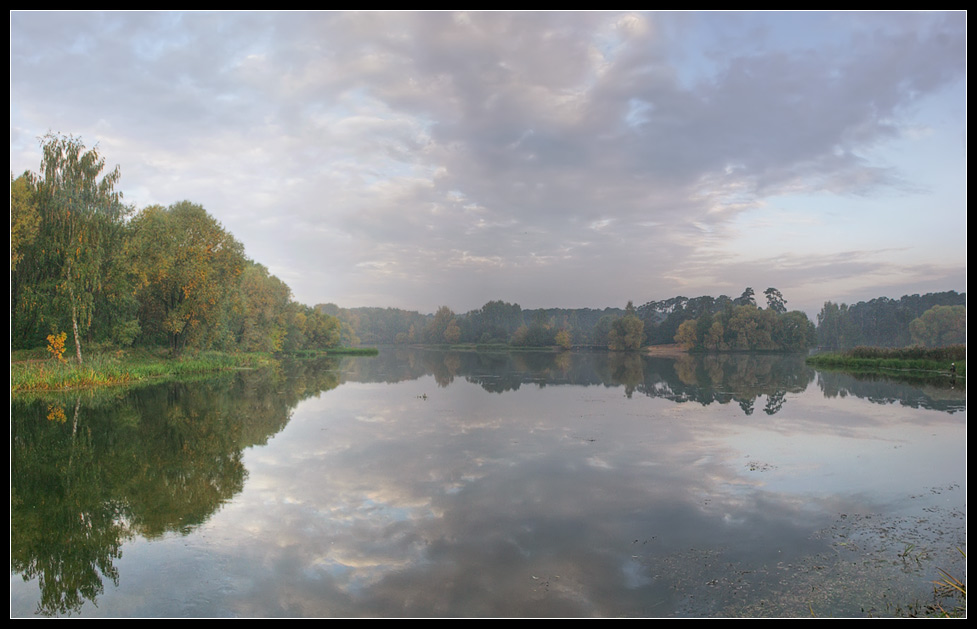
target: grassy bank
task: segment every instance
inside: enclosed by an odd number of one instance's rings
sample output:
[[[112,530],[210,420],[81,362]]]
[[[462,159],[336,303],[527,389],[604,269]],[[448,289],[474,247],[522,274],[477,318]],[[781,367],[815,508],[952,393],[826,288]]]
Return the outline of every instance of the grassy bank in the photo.
[[[940,348],[923,348],[919,347],[897,348],[884,348],[858,347],[848,351],[823,353],[808,357],[806,361],[809,365],[820,368],[856,371],[894,371],[928,373],[942,375],[955,375],[961,378],[966,378],[966,346],[960,345]]]
[[[60,390],[119,385],[142,382],[152,379],[172,378],[237,368],[254,368],[269,364],[273,360],[268,354],[230,354],[215,352],[206,352],[196,355],[177,358],[168,358],[158,353],[146,350],[127,350],[97,353],[87,357],[82,365],[72,360],[60,362],[49,357],[40,359],[37,352],[18,352],[11,355],[11,392]]]
[[[233,369],[262,367],[274,363],[275,357],[264,353],[239,353],[205,352],[173,358],[164,351],[142,349],[110,350],[93,353],[80,365],[71,358],[59,363],[45,349],[11,353],[11,392],[52,391],[139,383],[155,379],[178,378]],[[377,348],[335,348],[327,351],[311,352],[311,355],[339,355],[370,356],[379,354]]]

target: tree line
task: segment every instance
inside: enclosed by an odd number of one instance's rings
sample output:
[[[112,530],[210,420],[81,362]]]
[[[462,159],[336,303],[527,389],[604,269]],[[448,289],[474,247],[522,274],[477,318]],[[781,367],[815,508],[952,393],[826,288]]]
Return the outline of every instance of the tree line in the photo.
[[[697,351],[803,351],[819,345],[822,349],[841,349],[861,345],[900,347],[912,345],[937,346],[966,342],[966,295],[950,292],[908,296],[895,300],[883,297],[851,306],[826,302],[814,325],[802,311],[788,311],[786,297],[774,286],[763,291],[764,308],[757,301],[756,292],[749,286],[736,298],[725,295],[693,297],[678,296],[636,307],[593,309],[523,309],[519,304],[495,300],[469,312],[457,314],[447,306],[441,306],[433,315],[393,308],[340,308],[334,304],[321,304],[316,307],[341,319],[358,340],[368,344],[475,344],[526,347],[584,347],[622,349],[676,343]]]
[[[966,343],[966,293],[946,292],[906,295],[898,299],[882,297],[849,305],[827,301],[817,316],[817,344],[821,349],[838,350],[862,346],[885,347],[904,347],[914,345],[934,347]]]
[[[358,341],[366,344],[503,345],[518,347],[595,347],[626,350],[639,349],[645,342],[643,324],[630,301],[625,308],[585,309],[523,309],[519,304],[495,300],[467,313],[456,314],[450,307],[442,305],[433,315],[393,308],[341,308],[332,303],[316,305],[317,309],[336,316],[352,331]]]
[[[213,349],[270,352],[289,352],[336,347],[342,340],[342,324],[338,318],[292,300],[290,288],[261,265],[246,256],[242,245],[200,205],[184,200],[166,207],[156,204],[137,211],[122,201],[119,166],[108,172],[97,148],[87,150],[79,138],[51,133],[43,138],[40,171],[11,176],[11,346],[15,349],[37,347],[68,336],[76,361],[84,362],[84,346],[164,346],[176,355],[188,350]]]
[[[590,347],[623,350],[677,342],[693,350],[714,351],[756,350],[799,351],[817,345],[829,350],[865,345],[888,347],[965,343],[965,295],[951,292],[878,299],[849,306],[826,301],[815,326],[802,311],[788,312],[784,296],[773,286],[765,290],[766,309],[758,306],[753,288],[747,287],[739,297],[677,297],[623,308],[527,309],[498,299],[468,313],[456,314],[446,305],[429,315],[393,308],[343,308],[331,303],[309,307],[293,301],[289,287],[260,264],[246,257],[243,246],[199,205],[186,201],[136,210],[122,201],[119,166],[108,172],[97,148],[87,150],[79,138],[50,134],[43,138],[40,172],[11,176],[11,346],[16,349],[62,343],[70,333],[72,350],[79,363],[83,360],[82,344],[165,346],[174,354],[199,349],[287,352],[364,344],[504,344],[520,347]]]
[[[383,344],[459,344],[508,345],[518,347],[586,347],[630,351],[649,345],[681,343],[692,349],[800,351],[814,344],[814,327],[803,312],[787,312],[785,300],[779,290],[772,288],[766,290],[768,309],[762,310],[756,305],[753,288],[747,288],[739,298],[719,297],[675,298],[662,302],[650,302],[638,308],[631,301],[623,308],[587,309],[523,309],[519,305],[497,300],[464,314],[456,314],[447,306],[442,306],[432,315],[390,308],[367,308],[341,309],[331,303],[317,306],[346,322],[364,342]]]

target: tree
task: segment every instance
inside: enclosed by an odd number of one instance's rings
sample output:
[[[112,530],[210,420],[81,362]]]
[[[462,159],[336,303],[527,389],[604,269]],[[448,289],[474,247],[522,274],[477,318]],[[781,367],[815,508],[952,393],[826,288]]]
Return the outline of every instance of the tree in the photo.
[[[941,306],[937,305],[931,308],[910,323],[910,330],[913,343],[927,347],[939,347],[966,343],[966,306]]]
[[[808,318],[806,314],[800,311],[792,311],[778,315],[774,327],[773,339],[777,349],[785,351],[801,351],[806,350],[816,344],[816,331],[814,325]]]
[[[733,301],[734,305],[739,306],[745,305],[749,305],[756,306],[756,302],[754,297],[755,293],[751,287],[746,287],[740,297],[734,300]]]
[[[461,330],[456,319],[452,319],[448,324],[444,332],[444,339],[446,343],[453,344],[457,343],[460,339],[461,335]]]
[[[644,325],[641,319],[637,317],[633,303],[629,301],[626,307],[624,316],[614,321],[610,333],[608,343],[609,349],[631,351],[640,349],[644,340]]]
[[[703,341],[704,346],[711,350],[718,351],[724,350],[727,347],[724,341],[725,330],[721,321],[717,318],[711,325],[708,330]]]
[[[32,177],[30,173],[26,173],[15,179],[11,173],[10,194],[10,268],[12,272],[23,257],[23,249],[32,244],[38,235],[40,220]]]
[[[454,330],[449,331],[449,325],[455,321],[455,313],[447,306],[440,306],[433,319],[428,325],[425,331],[426,342],[435,344],[450,343],[457,341]],[[449,339],[455,337],[455,341]],[[457,322],[454,327],[457,328]],[[460,329],[458,333],[460,336]]]
[[[556,344],[562,349],[567,350],[572,347],[572,341],[570,333],[565,329],[560,329],[556,334],[554,338]]]
[[[699,344],[699,340],[697,336],[697,327],[695,319],[689,319],[680,324],[674,338],[675,342],[687,349],[693,349]]]
[[[238,290],[233,308],[234,312],[233,330],[239,347],[245,351],[277,352],[283,349],[283,343],[288,330],[291,300],[291,292],[288,286],[274,275],[270,275],[263,265],[248,261],[245,265],[238,284]]]
[[[778,289],[771,287],[764,291],[769,309],[780,314],[787,313],[786,301]]]
[[[37,240],[40,250],[34,260],[35,287],[42,291],[41,299],[54,300],[70,320],[78,363],[82,363],[81,334],[90,328],[97,300],[105,293],[103,283],[108,275],[116,245],[120,242],[122,226],[130,211],[122,202],[122,194],[114,189],[120,178],[119,166],[102,175],[106,163],[95,147],[87,152],[80,138],[49,133],[41,139],[42,151],[41,173],[34,182],[34,197],[40,218]],[[22,190],[18,189],[18,203],[23,203]]]
[[[204,348],[229,343],[233,334],[229,325],[233,295],[246,262],[241,245],[199,205],[183,201],[166,208],[151,205],[134,218],[131,226],[132,234],[127,243],[127,257],[137,276],[141,319],[144,325],[144,336],[165,339],[174,353],[179,353],[186,347]]]

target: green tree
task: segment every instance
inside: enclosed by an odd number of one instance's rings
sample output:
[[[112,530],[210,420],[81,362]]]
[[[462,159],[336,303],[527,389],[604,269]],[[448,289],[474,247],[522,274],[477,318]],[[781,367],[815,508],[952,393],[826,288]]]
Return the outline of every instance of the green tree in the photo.
[[[239,347],[245,351],[277,352],[283,349],[283,345],[288,329],[288,318],[290,314],[291,292],[288,286],[274,275],[270,275],[263,265],[249,261],[245,264],[240,280],[234,308],[234,320],[233,327]]]
[[[769,309],[780,314],[787,312],[786,301],[778,289],[771,287],[764,291]]]
[[[35,305],[41,300],[52,302],[64,318],[70,321],[77,360],[82,363],[81,336],[90,329],[96,308],[107,293],[113,288],[106,283],[121,237],[124,221],[131,211],[122,202],[122,194],[115,189],[120,177],[119,166],[103,175],[105,161],[96,148],[87,151],[79,138],[48,133],[41,141],[42,151],[41,173],[33,181],[33,196],[40,218],[39,228],[34,249],[31,290],[35,292]],[[18,203],[22,203],[24,190],[18,185]]]
[[[626,307],[624,316],[614,321],[609,335],[608,344],[609,349],[616,350],[632,351],[640,349],[644,340],[644,325],[641,319],[637,317],[636,310],[633,304],[630,300]]]
[[[594,327],[593,336],[593,344],[598,347],[609,347],[611,331],[617,318],[610,314],[605,314],[600,317]]]
[[[722,322],[717,318],[710,326],[703,341],[704,346],[713,351],[719,351],[727,349],[724,339],[725,331]]]
[[[173,353],[181,353],[185,347],[202,348],[225,345],[233,336],[228,324],[232,313],[232,296],[237,289],[246,262],[241,245],[199,205],[184,201],[166,207],[150,205],[132,220],[132,234],[127,243],[127,257],[138,278],[137,287],[144,338],[166,340]]]
[[[746,287],[740,297],[734,300],[733,301],[735,306],[750,305],[756,306],[755,295],[755,291],[750,287]]]
[[[448,343],[453,342],[448,338],[454,336],[454,331],[448,332],[449,326],[455,320],[455,313],[447,306],[441,306],[435,314],[434,318],[427,326],[425,333],[426,342],[435,344]]]
[[[695,349],[699,344],[699,340],[697,334],[697,325],[695,319],[689,319],[680,324],[674,338],[675,342],[687,349]]]
[[[305,341],[304,345],[300,345],[299,349],[309,349],[324,350],[336,347],[340,344],[343,332],[340,319],[317,309],[292,303],[293,308],[302,314],[304,325],[302,332]]]
[[[562,349],[566,350],[572,348],[572,341],[570,333],[565,329],[560,329],[556,334],[554,339],[557,345]]]
[[[10,268],[12,272],[23,257],[24,248],[30,246],[37,237],[40,223],[40,216],[37,205],[37,201],[31,174],[26,173],[15,179],[11,173],[10,192]]]
[[[800,311],[792,311],[781,314],[776,320],[773,335],[773,340],[777,349],[785,351],[802,351],[816,345],[816,330],[813,323],[809,320],[806,314]]]
[[[931,308],[910,323],[912,343],[929,347],[939,347],[966,343],[966,306],[941,306],[937,305]]]

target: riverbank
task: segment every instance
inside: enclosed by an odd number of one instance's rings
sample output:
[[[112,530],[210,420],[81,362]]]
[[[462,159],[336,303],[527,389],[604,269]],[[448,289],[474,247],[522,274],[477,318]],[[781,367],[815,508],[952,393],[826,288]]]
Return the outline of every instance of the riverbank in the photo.
[[[860,347],[844,352],[829,352],[813,355],[806,359],[807,364],[817,368],[853,371],[887,371],[908,372],[923,375],[966,377],[966,346],[954,346],[950,347],[928,349],[915,347],[903,348],[876,348]]]
[[[44,355],[44,351],[19,351],[11,354],[11,393],[53,391],[135,384],[152,380],[175,378],[234,369],[252,369],[271,365],[276,359],[269,353],[238,353],[206,352],[173,358],[158,350],[129,349],[105,351],[87,356],[83,365],[71,360],[60,361]],[[317,352],[317,355],[376,355],[376,348],[336,348],[325,352]]]
[[[35,391],[52,391],[132,384],[154,379],[161,379],[240,368],[257,368],[271,363],[273,359],[269,354],[231,354],[216,352],[204,352],[194,356],[170,358],[149,350],[116,350],[89,355],[81,365],[72,360],[58,361],[52,358],[36,358],[33,352],[18,352],[11,355],[11,393]]]
[[[677,344],[668,344],[666,345],[653,345],[644,347],[642,350],[645,355],[656,357],[678,357],[689,354],[688,350],[681,345]]]

